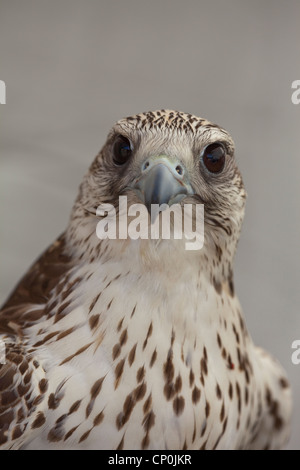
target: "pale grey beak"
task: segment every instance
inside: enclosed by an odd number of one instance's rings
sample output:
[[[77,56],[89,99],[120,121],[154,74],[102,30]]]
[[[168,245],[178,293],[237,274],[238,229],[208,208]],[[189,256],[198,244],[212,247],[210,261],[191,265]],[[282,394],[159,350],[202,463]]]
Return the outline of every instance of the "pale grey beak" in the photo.
[[[161,205],[164,204],[171,205],[180,202],[187,194],[194,194],[188,176],[187,172],[183,164],[177,159],[161,155],[159,156],[151,157],[144,161],[141,168],[141,175],[135,181],[133,187],[146,206],[151,215],[151,204]]]

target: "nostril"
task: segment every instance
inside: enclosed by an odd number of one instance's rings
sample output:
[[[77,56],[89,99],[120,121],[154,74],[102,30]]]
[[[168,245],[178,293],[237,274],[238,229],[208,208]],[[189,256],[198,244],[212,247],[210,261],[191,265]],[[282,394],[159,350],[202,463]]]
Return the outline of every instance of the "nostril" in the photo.
[[[183,170],[182,166],[178,165],[177,165],[175,169],[178,174],[181,175],[183,174]]]
[[[146,161],[143,166],[142,172],[143,171],[145,171],[149,166],[150,165],[149,161]]]

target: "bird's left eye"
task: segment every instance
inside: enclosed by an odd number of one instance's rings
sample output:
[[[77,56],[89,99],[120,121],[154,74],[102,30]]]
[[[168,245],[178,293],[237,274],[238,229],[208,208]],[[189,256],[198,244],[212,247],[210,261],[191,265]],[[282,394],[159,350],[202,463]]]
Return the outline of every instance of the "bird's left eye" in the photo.
[[[115,164],[119,166],[124,164],[128,161],[132,154],[132,149],[130,141],[125,137],[120,135],[116,138],[116,140],[113,147],[113,160]]]
[[[202,154],[202,159],[205,166],[209,172],[214,173],[220,173],[223,169],[225,165],[225,155],[226,155],[224,147],[221,143],[217,142],[209,145],[205,148]]]

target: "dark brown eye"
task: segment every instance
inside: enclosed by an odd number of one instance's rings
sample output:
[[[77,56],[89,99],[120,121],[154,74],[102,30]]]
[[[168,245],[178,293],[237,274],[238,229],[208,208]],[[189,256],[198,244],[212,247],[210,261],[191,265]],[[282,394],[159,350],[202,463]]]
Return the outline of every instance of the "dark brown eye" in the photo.
[[[125,137],[120,135],[116,138],[114,145],[113,146],[113,160],[115,164],[119,166],[124,164],[128,161],[132,154],[132,150],[130,141]]]
[[[204,150],[202,157],[203,162],[208,171],[212,173],[218,173],[222,171],[224,167],[225,163],[225,150],[222,144],[218,143],[214,143],[207,146]]]

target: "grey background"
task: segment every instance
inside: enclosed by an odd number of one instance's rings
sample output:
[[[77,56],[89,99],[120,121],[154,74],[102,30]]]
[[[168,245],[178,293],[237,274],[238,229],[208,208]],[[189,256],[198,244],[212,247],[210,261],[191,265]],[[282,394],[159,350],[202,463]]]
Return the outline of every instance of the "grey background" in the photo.
[[[299,181],[300,107],[291,103],[291,83],[300,78],[299,50],[300,38],[300,0],[213,0],[207,1],[185,0],[140,1],[52,0],[0,0],[0,78],[7,84],[7,105],[0,105],[1,172],[0,177],[0,297],[1,303],[36,256],[64,230],[81,177],[102,145],[112,124],[121,117],[156,108],[173,108],[205,117],[225,127],[232,135],[236,143],[238,160],[249,195],[244,226],[235,265],[235,283],[251,333],[256,343],[262,345],[278,357],[287,370],[293,386],[294,402],[293,432],[289,448],[300,449],[300,367],[291,363],[291,341],[300,338],[299,291],[299,204],[300,196]]]

